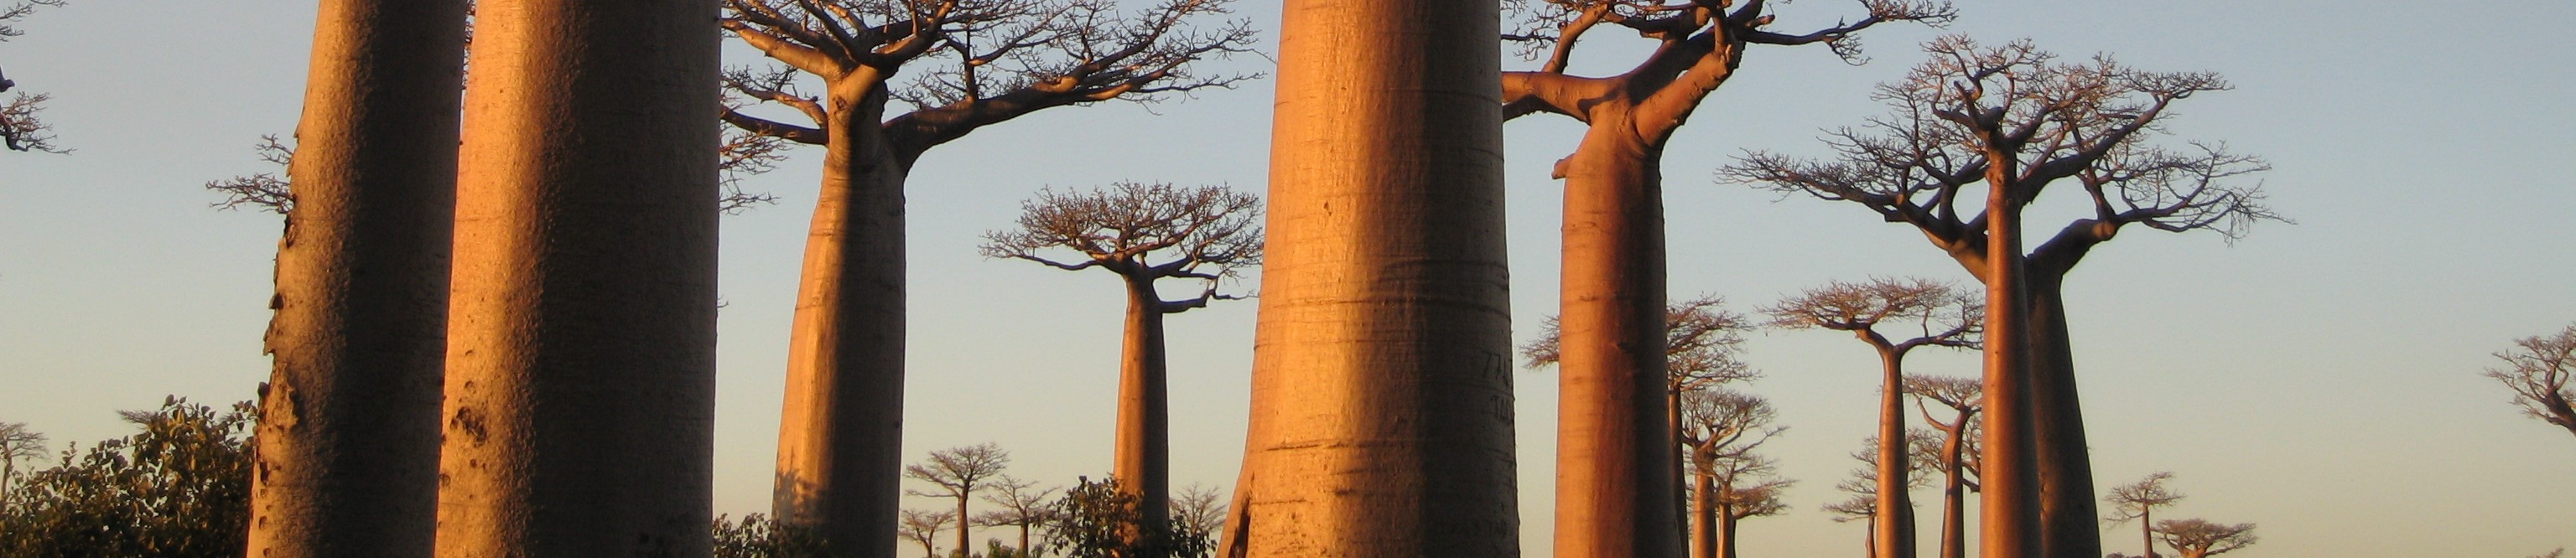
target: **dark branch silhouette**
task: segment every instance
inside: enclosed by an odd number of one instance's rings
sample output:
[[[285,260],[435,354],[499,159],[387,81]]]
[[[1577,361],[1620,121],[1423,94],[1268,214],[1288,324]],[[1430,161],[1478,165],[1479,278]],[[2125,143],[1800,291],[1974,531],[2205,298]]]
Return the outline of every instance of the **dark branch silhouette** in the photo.
[[[2516,341],[2516,347],[2493,355],[2506,363],[2504,367],[2487,369],[2485,375],[2502,383],[2514,392],[2514,403],[2530,416],[2576,433],[2576,397],[2576,388],[2571,388],[2571,377],[2576,377],[2576,324],[2553,335],[2528,337]]]

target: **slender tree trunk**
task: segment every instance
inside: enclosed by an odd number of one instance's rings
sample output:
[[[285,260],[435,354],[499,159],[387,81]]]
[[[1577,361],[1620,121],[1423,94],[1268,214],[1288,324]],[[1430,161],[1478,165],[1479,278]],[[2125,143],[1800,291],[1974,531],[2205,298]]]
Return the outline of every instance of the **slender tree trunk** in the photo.
[[[1965,488],[1963,462],[1965,444],[1963,439],[1969,420],[1973,419],[1972,414],[1962,412],[1946,430],[1942,464],[1945,472],[1943,526],[1941,558],[1965,558],[1964,536],[1964,510]]]
[[[1905,450],[1909,448],[1904,421],[1906,415],[1903,404],[1902,363],[1905,353],[1882,345],[1879,350],[1883,363],[1883,382],[1880,406],[1877,502],[1883,521],[1875,521],[1873,526],[1874,554],[1881,558],[1916,558],[1916,547],[1913,507],[1910,500],[1909,464]]]
[[[971,553],[969,528],[971,515],[969,515],[968,509],[971,493],[962,493],[958,496],[957,511],[957,550]]]
[[[909,164],[893,154],[880,128],[885,97],[872,76],[859,75],[831,83],[824,172],[807,241],[792,328],[772,512],[780,523],[816,530],[834,555],[883,557],[892,554],[899,508],[905,328],[904,180]]]
[[[1865,519],[1866,530],[1864,541],[1864,558],[1881,558],[1878,552],[1878,527],[1881,523],[1875,514]]]
[[[1718,541],[1718,496],[1713,475],[1704,472],[1696,475],[1693,497],[1692,555],[1696,558],[1716,558]]]
[[[1657,148],[1646,144],[1614,114],[1597,114],[1584,142],[1562,165],[1565,180],[1559,374],[1561,390],[1558,442],[1555,555],[1561,558],[1676,557],[1682,552],[1675,498],[1680,489],[1670,468],[1676,455],[1667,411],[1665,275]]]
[[[2155,558],[2151,516],[2153,508],[2149,507],[2142,510],[2141,517],[2142,554],[2141,558]]]
[[[1989,226],[1986,251],[1988,264],[1983,388],[1985,421],[1982,467],[1981,555],[1987,558],[2036,558],[2043,557],[2035,444],[2027,330],[2027,293],[2021,237],[2020,203],[2013,197],[2009,184],[2014,172],[2010,159],[1990,163],[1986,178],[1991,187],[1985,215]]]
[[[1501,184],[1498,4],[1487,0],[1289,0],[1282,23],[1265,259],[1246,456],[1222,552],[1232,557],[1510,557],[1518,555],[1507,271]]]
[[[1126,536],[1147,556],[1157,556],[1168,529],[1169,502],[1168,391],[1162,299],[1155,291],[1150,277],[1125,276],[1128,294],[1118,398],[1116,443],[1113,473],[1123,491],[1138,498],[1139,523]]]
[[[482,0],[478,5],[460,163],[436,552],[441,557],[595,556],[704,556],[711,552],[710,524],[717,238],[716,177],[718,37],[708,24],[717,7],[708,0]]]
[[[2100,556],[2102,548],[2089,451],[2071,353],[2071,345],[2062,291],[2065,269],[2052,269],[2034,262],[2029,273],[2030,302],[2031,365],[2043,526],[2047,533],[2045,547],[2050,556]]]
[[[1717,558],[1736,558],[1738,554],[1736,545],[1737,537],[1737,523],[1739,519],[1734,512],[1732,505],[1725,505],[1720,508],[1718,516],[1719,526],[1719,538]]]
[[[1024,522],[1018,525],[1019,538],[1018,539],[1018,551],[1022,558],[1035,558],[1036,554],[1030,546],[1030,535],[1029,524]]]
[[[297,155],[289,170],[295,201],[276,261],[275,313],[265,339],[274,370],[260,397],[263,417],[257,429],[247,555],[270,557],[361,556],[430,556],[436,535],[440,403],[453,232],[465,5],[463,1],[325,0],[320,4]]]
[[[1685,475],[1686,467],[1684,461],[1687,457],[1682,436],[1682,413],[1680,406],[1681,386],[1671,383],[1668,377],[1664,395],[1664,400],[1666,419],[1666,431],[1670,438],[1665,446],[1672,449],[1671,469],[1675,490],[1683,490],[1688,486]],[[1675,498],[1676,521],[1677,525],[1687,520],[1689,510],[1685,507],[1689,504],[1683,496]],[[1669,367],[1666,374],[1670,374]]]

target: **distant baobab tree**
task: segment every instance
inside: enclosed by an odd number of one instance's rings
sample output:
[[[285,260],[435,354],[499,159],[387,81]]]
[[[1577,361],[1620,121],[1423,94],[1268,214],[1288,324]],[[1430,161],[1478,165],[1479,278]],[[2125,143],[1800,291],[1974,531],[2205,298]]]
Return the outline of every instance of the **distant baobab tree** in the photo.
[[[1014,548],[1021,558],[1037,558],[1040,549],[1032,544],[1031,529],[1045,527],[1053,522],[1052,496],[1060,489],[1052,487],[1039,489],[1036,482],[1017,478],[1004,474],[992,481],[982,499],[1002,508],[975,515],[973,524],[986,527],[1016,527],[1018,534],[1018,546]]]
[[[62,148],[54,144],[50,126],[41,119],[42,104],[51,99],[49,94],[20,92],[5,104],[0,104],[0,146],[10,150],[26,152],[69,153],[69,149]],[[57,7],[65,5],[65,0],[19,0],[0,8],[0,43],[25,34],[13,24],[32,14],[40,7]],[[17,88],[17,84],[0,72],[0,93],[5,93]]]
[[[2114,525],[2134,520],[2140,523],[2143,550],[2140,558],[2153,558],[2156,522],[2152,518],[2152,512],[2157,508],[2171,506],[2186,498],[2184,494],[2170,490],[2164,484],[2174,476],[2170,471],[2158,471],[2137,482],[2115,487],[2102,499],[2113,508],[2107,518]]]
[[[2269,168],[2262,160],[2207,143],[2173,150],[2147,145],[2173,101],[2231,87],[2215,73],[2146,73],[2100,57],[2088,62],[2062,62],[2024,40],[1990,47],[1956,35],[1928,42],[1929,59],[1903,80],[1881,85],[1876,97],[1896,109],[1861,126],[1830,131],[1826,141],[1840,156],[1819,162],[1756,150],[1718,172],[1722,179],[1862,205],[1884,220],[1909,224],[1987,286],[1985,491],[1982,526],[1991,558],[2025,558],[2047,556],[2100,555],[2089,459],[2075,387],[2062,293],[2063,278],[2088,251],[2131,224],[2173,232],[2211,230],[2233,240],[2256,221],[2279,218],[2263,205],[2258,185],[2235,185],[2236,179]],[[2071,178],[2089,198],[2089,212],[2025,254],[2022,212],[2048,185]],[[1983,209],[1957,207],[1983,181]]]
[[[2204,558],[2244,548],[2258,541],[2253,532],[2255,525],[2250,523],[2228,525],[2212,523],[2195,519],[2167,520],[2157,523],[2155,533],[2170,546],[2174,547],[2180,558]]]
[[[1787,428],[1774,425],[1778,414],[1767,400],[1757,395],[1711,386],[1685,392],[1678,407],[1685,412],[1680,444],[1692,465],[1693,484],[1688,488],[1692,555],[1697,558],[1734,558],[1737,521],[1747,517],[1771,515],[1787,511],[1777,494],[1792,481],[1765,478],[1775,470],[1771,460],[1752,452]]]
[[[1169,486],[1168,405],[1165,316],[1241,297],[1220,292],[1221,284],[1262,261],[1260,198],[1219,186],[1177,187],[1169,184],[1125,182],[1087,192],[1046,190],[1024,203],[1016,228],[989,232],[981,251],[988,258],[1027,260],[1066,270],[1099,269],[1117,275],[1124,285],[1127,299],[1119,388],[1114,476],[1120,487],[1138,496],[1142,522],[1136,543],[1151,550],[1168,526]],[[1157,282],[1169,279],[1195,283],[1194,296],[1168,301],[1158,289]]]
[[[2570,406],[2576,399],[2576,389],[2571,388],[2571,377],[2576,377],[2576,325],[2571,325],[2554,335],[2527,337],[2516,341],[2516,347],[2493,355],[2506,363],[2504,368],[2488,368],[2484,375],[2502,383],[2514,392],[2514,403],[2532,417],[2576,433],[2576,406]]]
[[[1537,70],[1504,72],[1501,85],[1505,119],[1543,112],[1571,117],[1589,127],[1573,154],[1558,162],[1552,175],[1565,180],[1560,318],[1563,330],[1555,540],[1558,555],[1603,557],[1664,556],[1681,551],[1671,496],[1677,493],[1667,400],[1654,390],[1665,364],[1663,324],[1666,290],[1660,159],[1668,140],[1711,93],[1732,77],[1749,45],[1826,45],[1847,60],[1858,61],[1859,43],[1851,34],[1887,21],[1947,22],[1956,14],[1946,0],[1862,0],[1867,15],[1855,21],[1796,34],[1765,30],[1774,19],[1765,1],[1667,3],[1653,0],[1506,0],[1516,29],[1503,38],[1522,44],[1525,57],[1545,59]],[[1587,32],[1606,25],[1656,43],[1653,53],[1618,75],[1588,78],[1568,74],[1575,49]]]
[[[1688,449],[1682,440],[1684,429],[1682,394],[1755,378],[1760,375],[1739,358],[1744,332],[1753,328],[1743,315],[1726,309],[1724,298],[1714,295],[1704,295],[1695,299],[1669,305],[1665,317],[1665,397],[1668,431],[1674,435],[1673,444],[1684,449],[1677,453],[1672,473],[1676,476],[1675,487],[1687,487],[1682,481]],[[1540,337],[1522,346],[1521,353],[1532,368],[1556,364],[1559,358],[1560,327],[1557,317],[1551,316],[1543,321]]]
[[[1882,492],[1888,485],[1882,476],[1885,469],[1880,461],[1888,454],[1883,449],[1882,439],[1874,435],[1863,441],[1863,448],[1848,455],[1853,459],[1861,462],[1862,466],[1851,470],[1849,475],[1835,486],[1836,490],[1853,495],[1848,499],[1824,505],[1821,510],[1834,514],[1835,522],[1865,521],[1866,533],[1864,538],[1865,556],[1872,558],[1893,558],[1882,552],[1889,546],[1882,538],[1886,536],[1881,526],[1892,521],[1887,504],[1892,500],[1911,504],[1909,500],[1885,498]],[[1922,487],[1927,479],[1923,477],[1912,477],[1909,482],[1893,486],[1896,491],[1903,492]],[[1900,510],[1901,514],[1910,517],[1910,510]]]
[[[924,558],[938,558],[935,547],[938,532],[945,528],[954,518],[955,511],[931,511],[908,509],[901,511],[900,522],[895,528],[901,538],[921,545],[924,551]]]
[[[9,497],[13,484],[17,479],[18,465],[22,463],[32,464],[47,455],[47,437],[43,434],[32,430],[24,423],[0,423],[0,516],[6,516],[11,501]]]
[[[773,509],[778,521],[816,525],[836,547],[870,553],[892,546],[900,446],[905,327],[904,183],[922,153],[979,129],[1044,109],[1122,99],[1148,103],[1165,94],[1231,86],[1253,75],[1200,73],[1192,63],[1250,50],[1254,34],[1243,20],[1194,27],[1226,12],[1226,0],[1168,0],[1138,13],[1119,14],[1112,0],[724,0],[723,28],[784,67],[734,69],[724,79],[730,105],[719,113],[732,127],[824,148],[824,167],[797,295]],[[753,102],[790,108],[804,123],[769,119],[750,112]],[[820,80],[820,90],[811,95],[798,86],[801,75]],[[914,71],[910,82],[896,79],[906,69]]]
[[[929,483],[936,487],[936,491],[908,491],[913,496],[955,498],[957,509],[949,514],[956,522],[956,549],[970,549],[969,527],[973,516],[967,507],[977,493],[992,488],[1001,477],[1010,460],[1008,452],[991,443],[932,451],[925,461],[906,467],[904,477]]]
[[[1983,306],[1972,291],[1929,279],[1876,278],[1860,283],[1833,282],[1784,299],[1763,309],[1771,326],[1789,329],[1823,329],[1850,332],[1874,349],[1882,363],[1879,410],[1878,455],[1873,459],[1879,509],[1890,511],[1872,522],[1875,555],[1881,558],[1915,558],[1916,543],[1913,507],[1908,491],[1898,488],[1914,484],[1909,469],[1907,430],[1903,403],[1904,387],[1903,360],[1914,348],[1927,347],[1977,348],[1983,319]],[[1881,325],[1894,331],[1881,332]]]
[[[1196,553],[1183,552],[1191,549],[1173,548],[1172,558],[1207,558],[1218,533],[1222,531],[1227,509],[1225,492],[1220,489],[1194,483],[1174,496],[1171,508],[1174,539],[1196,541],[1203,543]]]
[[[1918,410],[1938,437],[1912,437],[1913,461],[1918,467],[1938,470],[1943,473],[1943,512],[1941,558],[1964,558],[1966,553],[1964,506],[1966,492],[1978,490],[1976,480],[1980,430],[1975,419],[1982,402],[1980,381],[1975,378],[1943,376],[1907,376],[1904,381],[1906,394],[1917,397]],[[1949,411],[1951,418],[1945,421],[1933,415],[1931,403],[1937,403]]]

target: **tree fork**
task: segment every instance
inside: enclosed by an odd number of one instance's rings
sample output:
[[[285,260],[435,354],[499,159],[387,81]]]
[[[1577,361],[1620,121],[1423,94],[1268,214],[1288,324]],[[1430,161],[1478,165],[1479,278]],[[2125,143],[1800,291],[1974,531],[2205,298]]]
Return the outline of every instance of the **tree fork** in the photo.
[[[430,556],[437,523],[440,385],[444,361],[466,3],[462,1],[323,0],[319,6],[303,115],[297,133],[302,151],[289,171],[297,199],[278,249],[273,318],[264,342],[275,367],[261,399],[264,417],[256,437],[248,555],[270,557],[355,556]]]
[[[1512,425],[1513,414],[1500,148],[1499,4],[1476,0],[1291,0],[1285,5],[1273,146],[1265,262],[1245,463],[1236,489],[1243,503],[1221,546],[1230,556],[1507,557],[1519,555]]]
[[[479,3],[462,143],[439,497],[437,555],[461,557],[610,555],[706,556],[710,551],[717,225],[710,203],[719,197],[716,172],[718,52],[710,0],[485,0]]]

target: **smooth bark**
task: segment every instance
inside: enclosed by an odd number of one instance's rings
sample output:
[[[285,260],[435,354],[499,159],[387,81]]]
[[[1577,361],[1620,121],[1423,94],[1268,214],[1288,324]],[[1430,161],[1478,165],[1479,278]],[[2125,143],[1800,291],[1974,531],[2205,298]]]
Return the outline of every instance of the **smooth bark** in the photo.
[[[484,0],[478,4],[461,153],[436,552],[443,557],[581,556],[706,556],[710,551],[717,213],[708,208],[719,196],[715,164],[718,56],[713,3],[705,0]]]
[[[1963,437],[1974,412],[1961,411],[1954,421],[1944,426],[1945,440],[1942,450],[1945,477],[1943,489],[1943,529],[1940,552],[1942,558],[1965,558],[1964,519],[1965,485],[1963,460],[1965,442]]]
[[[1904,421],[1902,365],[1906,350],[1888,346],[1874,332],[1862,331],[1862,335],[1877,345],[1883,363],[1876,487],[1879,515],[1872,523],[1873,555],[1883,558],[1914,558],[1916,554],[1915,520],[1910,495],[1909,461],[1905,452],[1909,447]]]
[[[1988,558],[2039,558],[2042,554],[2036,443],[2029,362],[2026,273],[2021,241],[2021,201],[2011,191],[2016,163],[2006,149],[1999,155],[1990,153],[1985,178],[1991,187],[1984,216],[1987,220],[1985,281],[1987,288],[1983,387],[1985,420],[1981,464],[1981,556]]]
[[[2102,556],[2098,509],[2083,418],[2071,354],[2071,342],[2062,292],[2065,268],[2051,269],[2043,259],[2031,264],[2029,325],[2034,423],[2036,430],[2044,546],[2051,556]]]
[[[1720,534],[1717,487],[1713,475],[1701,474],[1696,476],[1692,492],[1693,499],[1691,519],[1692,535],[1691,546],[1694,558],[1717,558]]]
[[[1672,472],[1679,446],[1670,425],[1666,368],[1664,240],[1660,198],[1660,150],[1624,127],[1599,125],[1597,119],[1582,147],[1559,167],[1566,178],[1560,321],[1560,414],[1558,432],[1555,554],[1560,557],[1668,557],[1682,554],[1676,498],[1681,488]]]
[[[905,325],[904,181],[912,160],[887,142],[881,126],[885,95],[867,69],[828,83],[830,118],[825,121],[825,166],[806,246],[790,340],[788,369],[772,508],[780,523],[815,529],[831,551],[858,556],[888,556],[895,546],[900,487]]]
[[[1128,298],[1122,349],[1113,474],[1122,490],[1138,497],[1139,524],[1127,535],[1143,554],[1152,557],[1163,544],[1169,523],[1169,420],[1164,320],[1166,304],[1153,288],[1153,277],[1126,275]]]
[[[1475,0],[1292,0],[1285,5],[1274,132],[1265,260],[1245,463],[1220,555],[1231,557],[1509,557],[1518,555],[1507,271],[1503,238],[1497,3]]]
[[[436,535],[441,381],[445,353],[466,1],[323,0],[318,13],[303,115],[297,134],[302,149],[288,171],[296,191],[276,262],[276,293],[264,347],[273,357],[273,374],[262,390],[247,555],[269,557],[362,556],[430,556]]]

